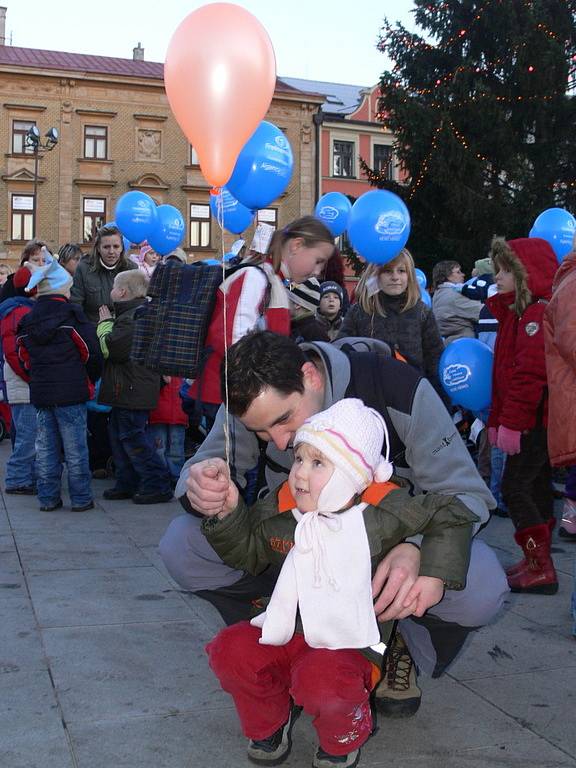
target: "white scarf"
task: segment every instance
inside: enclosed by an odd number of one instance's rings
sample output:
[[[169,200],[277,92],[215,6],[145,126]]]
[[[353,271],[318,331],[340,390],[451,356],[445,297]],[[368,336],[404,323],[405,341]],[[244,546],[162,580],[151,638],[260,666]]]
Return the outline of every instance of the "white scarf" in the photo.
[[[285,559],[267,610],[252,620],[251,625],[262,627],[261,644],[280,645],[286,644],[294,634],[297,608],[299,607],[305,639],[309,647],[330,649],[365,648],[379,643],[380,635],[374,611],[372,598],[370,550],[363,515],[366,503],[360,503],[343,512],[337,513],[315,511],[303,514],[295,508],[292,513],[298,522],[295,532],[295,545]]]

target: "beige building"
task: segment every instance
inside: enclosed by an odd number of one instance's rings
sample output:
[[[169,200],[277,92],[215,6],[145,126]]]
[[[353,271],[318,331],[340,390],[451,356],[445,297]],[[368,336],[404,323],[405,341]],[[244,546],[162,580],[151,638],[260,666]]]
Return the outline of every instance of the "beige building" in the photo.
[[[222,236],[210,213],[208,185],[201,174],[195,155],[171,113],[163,86],[163,64],[144,61],[144,50],[138,45],[131,60],[22,48],[0,45],[0,140],[3,152],[0,192],[0,261],[16,265],[24,243],[35,234],[55,249],[65,242],[79,242],[88,249],[96,227],[113,219],[116,200],[133,188],[148,193],[159,204],[169,203],[180,209],[186,220],[185,250],[201,259],[219,254],[222,247]],[[315,133],[313,119],[324,97],[306,93],[279,80],[266,118],[284,130],[291,144],[295,160],[293,179],[284,195],[258,214],[260,219],[281,227],[300,215],[312,213],[315,201]],[[57,128],[59,139],[52,149],[40,149],[37,157],[25,141],[30,127],[37,126],[44,145],[49,128]],[[237,237],[225,233],[224,249]]]

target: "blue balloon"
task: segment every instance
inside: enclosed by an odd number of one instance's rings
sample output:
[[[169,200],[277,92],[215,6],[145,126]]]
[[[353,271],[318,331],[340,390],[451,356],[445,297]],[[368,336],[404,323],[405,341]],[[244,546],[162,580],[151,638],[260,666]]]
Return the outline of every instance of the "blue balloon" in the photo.
[[[124,251],[127,252],[131,249],[132,245],[131,241],[127,238],[125,236],[121,236],[123,237]],[[105,222],[107,223],[103,226],[110,227],[114,227],[119,228],[116,222],[117,221],[115,221]]]
[[[416,279],[421,289],[425,289],[427,286],[427,278],[425,273],[419,268],[415,268]]]
[[[329,192],[321,197],[315,208],[315,216],[324,223],[335,237],[339,236],[346,230],[352,206],[348,198],[342,192]]]
[[[228,191],[241,203],[249,209],[256,210],[266,207],[286,190],[291,179],[293,168],[293,153],[288,139],[278,127],[266,121],[262,121],[259,126],[240,152],[233,173],[227,184]]]
[[[572,214],[565,210],[560,208],[550,208],[541,213],[536,219],[528,237],[538,237],[547,241],[553,249],[559,262],[572,250],[572,246],[576,232],[576,219]]]
[[[432,300],[430,295],[428,291],[424,287],[420,286],[420,295],[421,299],[424,303],[426,306],[431,307],[432,305]]]
[[[404,202],[395,194],[386,190],[372,190],[360,196],[352,207],[348,224],[348,237],[353,247],[365,260],[377,264],[384,264],[395,258],[407,242],[411,228],[410,215]]]
[[[213,215],[219,223],[228,231],[236,234],[240,234],[253,223],[255,213],[237,200],[228,190],[226,187],[223,187],[219,194],[210,194],[210,207]]]
[[[133,190],[124,194],[116,203],[115,219],[120,230],[132,243],[140,243],[148,239],[155,225],[157,216],[157,209],[156,205],[150,196],[137,190]]]
[[[154,226],[147,238],[148,243],[156,252],[162,256],[166,255],[180,245],[184,236],[185,230],[185,224],[183,216],[178,209],[171,205],[160,205],[156,210],[156,221]]]
[[[484,411],[491,403],[493,354],[488,346],[476,339],[468,338],[462,338],[450,343],[442,353],[439,363],[439,378],[444,389],[453,403],[475,412]]]

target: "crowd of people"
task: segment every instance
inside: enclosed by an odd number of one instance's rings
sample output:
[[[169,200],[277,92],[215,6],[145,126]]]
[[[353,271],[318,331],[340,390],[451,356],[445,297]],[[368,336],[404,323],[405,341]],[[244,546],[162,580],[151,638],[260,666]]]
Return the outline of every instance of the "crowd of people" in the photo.
[[[390,263],[367,265],[350,300],[333,236],[320,220],[307,215],[272,233],[258,232],[250,248],[241,242],[212,299],[201,369],[193,379],[144,366],[133,358],[133,340],[156,277],[187,264],[181,248],[162,258],[146,243],[130,255],[116,226],[101,227],[89,255],[70,242],[53,255],[41,239],[26,244],[18,270],[1,272],[0,321],[3,361],[1,382],[11,413],[12,452],[6,466],[5,493],[37,496],[41,511],[62,509],[62,474],[66,466],[71,511],[80,512],[94,508],[94,481],[114,477],[103,498],[150,505],[177,499],[182,508],[162,537],[159,550],[170,575],[185,589],[214,604],[228,626],[207,645],[208,659],[224,690],[232,695],[248,745],[248,757],[257,764],[278,764],[290,753],[292,724],[303,709],[313,716],[319,742],[314,767],[355,766],[374,727],[374,707],[385,717],[412,717],[421,705],[416,671],[438,676],[450,665],[474,630],[495,619],[509,590],[547,595],[559,589],[550,547],[554,525],[552,466],[568,467],[560,535],[576,542],[576,442],[569,427],[576,390],[576,361],[572,352],[576,318],[570,299],[576,272],[576,251],[559,263],[545,240],[496,238],[467,281],[458,261],[442,261],[433,266],[431,307],[423,299],[411,253],[405,248]],[[461,338],[478,338],[494,350],[493,395],[489,414],[463,414],[450,403],[439,376],[439,362],[445,346]],[[524,558],[505,573],[492,550],[476,535],[493,514],[510,517]],[[478,418],[474,451],[463,425]]]

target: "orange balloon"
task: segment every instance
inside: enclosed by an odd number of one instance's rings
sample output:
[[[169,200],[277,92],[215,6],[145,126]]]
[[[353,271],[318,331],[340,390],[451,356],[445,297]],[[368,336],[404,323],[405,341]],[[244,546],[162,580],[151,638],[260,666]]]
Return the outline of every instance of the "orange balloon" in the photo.
[[[276,85],[276,66],[274,50],[266,30],[253,15],[241,7],[228,3],[215,3],[201,7],[188,15],[177,28],[169,44],[164,69],[165,88],[172,111],[183,132],[196,151],[203,174],[212,187],[221,187],[228,181],[234,168],[238,155],[267,113]]]

